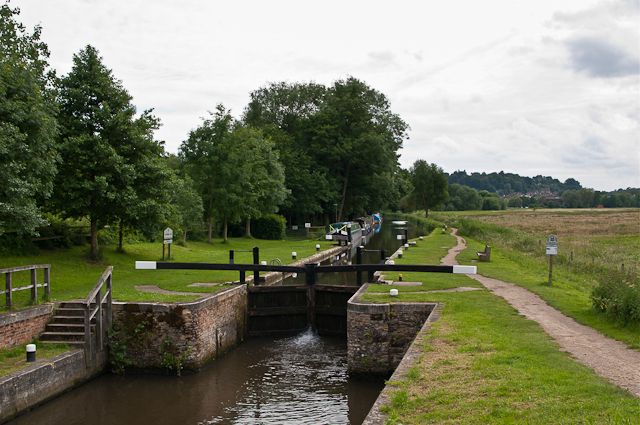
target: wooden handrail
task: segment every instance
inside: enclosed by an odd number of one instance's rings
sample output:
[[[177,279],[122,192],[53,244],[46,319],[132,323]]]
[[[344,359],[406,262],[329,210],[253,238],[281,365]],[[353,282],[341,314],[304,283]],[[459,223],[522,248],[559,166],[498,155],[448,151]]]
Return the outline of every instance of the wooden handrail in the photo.
[[[102,274],[94,287],[83,302],[84,309],[85,356],[87,363],[87,367],[95,363],[98,351],[102,351],[105,347],[106,343],[106,332],[111,325],[112,319],[112,276],[113,266],[108,266]],[[95,343],[91,330],[91,322],[95,317]],[[103,296],[102,289],[106,286]]]
[[[36,264],[34,265],[20,266],[9,268],[0,269],[0,274],[13,273],[13,272],[26,271],[36,269],[40,269],[51,268],[51,264]]]
[[[103,273],[92,290],[85,299],[84,303],[87,305],[91,304],[93,302],[96,295],[100,290],[108,277],[112,274],[113,266],[108,266]]]

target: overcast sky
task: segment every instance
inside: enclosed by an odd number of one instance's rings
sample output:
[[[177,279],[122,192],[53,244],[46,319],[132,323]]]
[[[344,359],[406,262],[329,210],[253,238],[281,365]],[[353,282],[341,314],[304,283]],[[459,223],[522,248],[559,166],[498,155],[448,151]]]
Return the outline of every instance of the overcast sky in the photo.
[[[100,51],[106,64],[132,95],[139,110],[153,108],[164,124],[157,135],[173,153],[206,113],[222,101],[239,118],[248,100],[249,92],[272,81],[313,81],[326,84],[347,76],[355,76],[389,96],[393,109],[411,125],[410,138],[404,145],[400,162],[406,168],[419,157],[438,164],[446,171],[506,171],[531,176],[541,174],[563,179],[575,177],[585,186],[603,190],[640,185],[640,1],[551,0],[521,1],[316,1],[234,1],[156,0],[152,1],[12,0],[10,4],[22,8],[21,20],[29,26],[40,24],[51,52],[51,64],[61,75],[70,71],[73,54],[90,43]]]

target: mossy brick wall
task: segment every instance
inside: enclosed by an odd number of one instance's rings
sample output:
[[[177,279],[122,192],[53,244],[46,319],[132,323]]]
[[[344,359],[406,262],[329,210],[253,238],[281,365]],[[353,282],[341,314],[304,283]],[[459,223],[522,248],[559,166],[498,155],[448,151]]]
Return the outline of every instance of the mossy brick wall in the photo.
[[[47,323],[50,319],[52,314],[53,308],[53,304],[45,304],[13,312],[9,312],[0,314],[0,349],[6,348],[28,343],[39,336],[44,330]]]
[[[240,285],[195,302],[170,304],[150,303],[114,303],[114,327],[119,330],[119,338],[124,344],[129,367],[146,370],[166,368],[167,357],[180,357],[185,368],[198,369],[208,361],[215,358],[244,340],[246,332],[247,298],[246,285]]]
[[[349,373],[390,375],[398,365],[435,306],[433,303],[387,303],[383,304],[363,303],[359,301],[359,296],[367,289],[365,284],[349,301],[347,310],[348,366]]]

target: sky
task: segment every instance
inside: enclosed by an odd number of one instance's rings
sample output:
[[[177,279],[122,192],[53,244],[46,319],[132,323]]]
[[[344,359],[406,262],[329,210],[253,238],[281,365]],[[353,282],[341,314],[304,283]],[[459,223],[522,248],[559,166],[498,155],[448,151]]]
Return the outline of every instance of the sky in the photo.
[[[489,172],[502,170],[528,176],[549,175],[562,180],[573,177],[587,187],[603,190],[640,186],[640,0],[618,1],[569,0],[405,1],[273,1],[117,0],[12,0],[10,4],[21,8],[20,20],[28,26],[42,25],[42,37],[51,51],[50,64],[62,76],[71,70],[72,56],[89,43],[99,50],[104,61],[131,94],[139,111],[152,108],[164,125],[156,134],[170,152],[176,153],[183,139],[221,102],[239,119],[249,99],[250,92],[271,82],[315,82],[328,85],[347,76],[357,77],[388,96],[392,109],[412,127],[401,151],[400,164],[407,169],[417,158],[436,163],[449,173],[458,170]]]

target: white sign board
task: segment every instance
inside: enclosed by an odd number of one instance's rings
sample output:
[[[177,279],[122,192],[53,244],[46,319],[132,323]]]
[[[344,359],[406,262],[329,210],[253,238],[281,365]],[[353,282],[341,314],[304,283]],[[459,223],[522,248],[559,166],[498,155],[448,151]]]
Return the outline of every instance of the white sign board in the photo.
[[[170,228],[166,228],[163,233],[163,240],[164,244],[171,244],[172,242],[173,234],[173,230]]]
[[[305,223],[305,228],[311,228],[311,223]]]
[[[292,225],[292,230],[298,230],[298,226],[296,225]]]
[[[556,235],[549,235],[547,239],[546,248],[546,255],[558,255],[558,241]]]
[[[397,235],[397,240],[402,240],[404,239],[404,235],[400,234]]]

